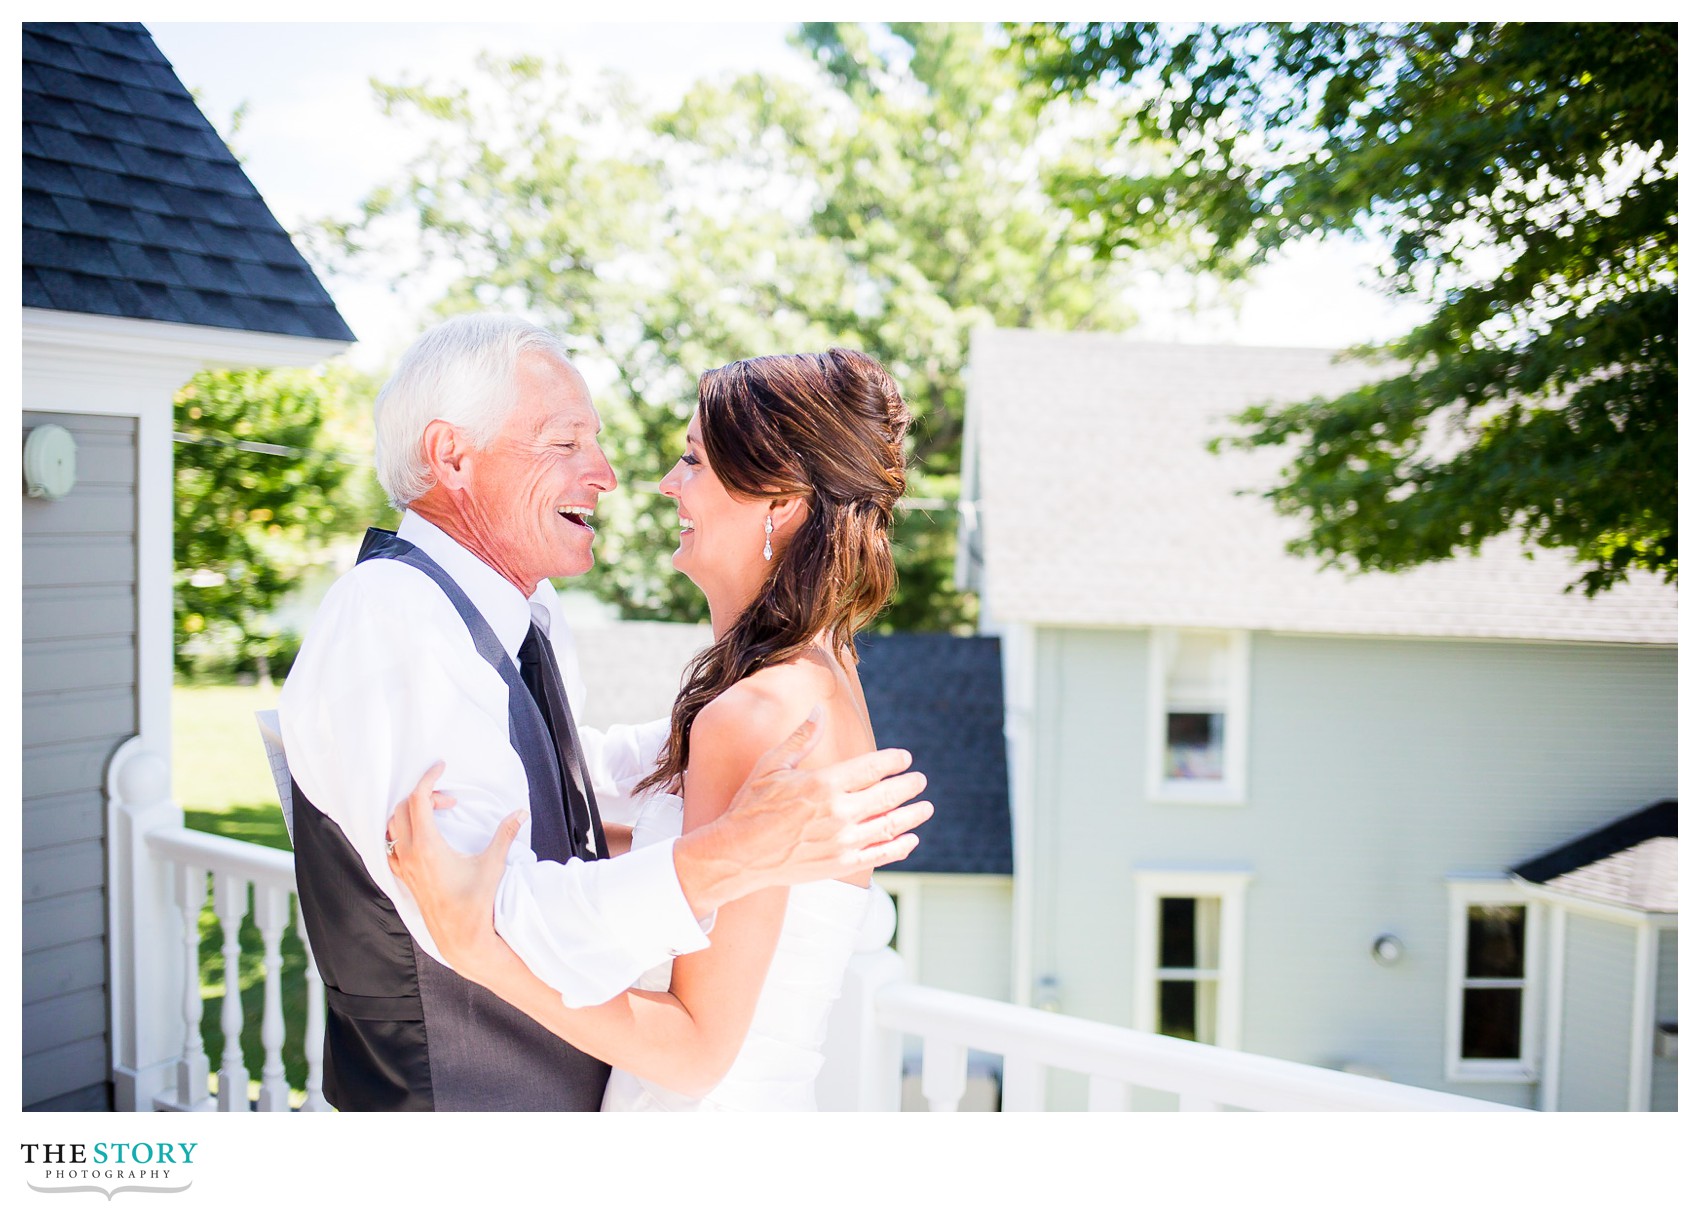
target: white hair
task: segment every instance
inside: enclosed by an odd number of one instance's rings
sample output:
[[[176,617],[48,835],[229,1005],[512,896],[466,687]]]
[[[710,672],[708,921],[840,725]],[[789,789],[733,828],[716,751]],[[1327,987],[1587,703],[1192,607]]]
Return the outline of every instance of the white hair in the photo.
[[[403,354],[395,371],[378,394],[373,411],[376,446],[376,474],[393,507],[403,509],[430,490],[436,482],[423,456],[423,434],[432,420],[443,419],[460,429],[475,450],[484,447],[497,434],[518,400],[517,371],[520,356],[532,350],[553,354],[567,362],[569,353],[557,335],[519,316],[467,313],[427,329]]]

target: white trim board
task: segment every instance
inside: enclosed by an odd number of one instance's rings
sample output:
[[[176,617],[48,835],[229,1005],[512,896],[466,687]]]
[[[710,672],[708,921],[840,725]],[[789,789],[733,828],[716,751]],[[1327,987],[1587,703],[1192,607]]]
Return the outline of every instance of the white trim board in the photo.
[[[22,311],[22,337],[25,348],[36,346],[42,354],[55,350],[86,356],[89,351],[130,359],[192,364],[194,368],[261,366],[311,367],[347,350],[353,343],[268,333],[24,307]]]

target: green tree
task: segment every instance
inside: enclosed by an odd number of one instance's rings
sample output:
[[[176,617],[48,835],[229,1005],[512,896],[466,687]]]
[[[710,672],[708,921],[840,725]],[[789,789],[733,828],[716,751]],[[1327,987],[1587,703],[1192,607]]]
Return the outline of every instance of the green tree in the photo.
[[[270,613],[330,538],[355,531],[382,514],[382,498],[370,471],[357,471],[361,453],[335,449],[333,440],[356,433],[353,414],[370,407],[373,386],[367,377],[341,366],[315,371],[281,370],[206,371],[195,376],[175,397],[175,667],[185,674],[206,663],[281,675],[292,658],[296,638],[278,632]]]
[[[368,199],[364,216],[334,233],[356,260],[412,247],[421,272],[453,261],[464,270],[447,290],[443,309],[506,306],[534,315],[565,335],[593,383],[611,457],[627,488],[657,482],[678,453],[701,371],[741,357],[842,344],[867,350],[890,366],[914,411],[911,498],[894,534],[901,587],[884,625],[907,630],[965,626],[975,608],[952,585],[968,333],[980,324],[1121,329],[1134,319],[1122,301],[1128,267],[1091,259],[1094,224],[1050,204],[1042,189],[1046,165],[1084,147],[1096,108],[1050,107],[979,26],[803,26],[796,43],[822,70],[813,85],[756,74],[698,83],[672,111],[652,114],[606,78],[584,102],[565,67],[528,60],[483,64],[498,90],[379,86],[392,115],[433,129],[432,145],[401,183]],[[648,491],[604,498],[598,566],[584,582],[632,617],[700,619],[700,595],[668,567],[677,527],[671,503]]]
[[[1269,495],[1278,510],[1305,518],[1309,533],[1294,546],[1349,568],[1394,570],[1445,557],[1512,530],[1531,543],[1571,551],[1584,570],[1577,583],[1592,596],[1644,568],[1676,582],[1677,37],[1675,24],[1426,24],[1193,27],[1114,23],[1028,27],[1014,38],[1032,77],[1073,94],[1136,93],[1144,104],[1106,156],[1114,168],[1082,163],[1052,178],[1058,198],[1105,221],[1101,253],[1169,234],[1174,223],[1198,223],[1211,239],[1191,245],[1199,267],[1233,273],[1298,240],[1341,232],[1386,241],[1388,287],[1432,306],[1428,320],[1379,351],[1403,368],[1385,380],[1333,399],[1274,403],[1242,414],[1239,446],[1291,445],[1292,461]],[[1130,153],[1160,142],[1170,153],[1158,160]]]

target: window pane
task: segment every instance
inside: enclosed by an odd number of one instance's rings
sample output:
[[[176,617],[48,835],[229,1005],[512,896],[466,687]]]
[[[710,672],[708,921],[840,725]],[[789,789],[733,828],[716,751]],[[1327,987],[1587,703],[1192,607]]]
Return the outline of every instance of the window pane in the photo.
[[[1160,981],[1159,987],[1157,1031],[1161,1034],[1192,1040],[1197,1040],[1197,1012],[1196,983],[1189,981]]]
[[[1217,982],[1212,981],[1165,980],[1158,983],[1158,1008],[1157,1031],[1162,1034],[1203,1043],[1214,1043],[1216,1035]]]
[[[1199,780],[1222,780],[1224,764],[1223,733],[1224,715],[1219,712],[1168,712],[1167,717],[1167,737],[1165,761],[1165,776],[1170,779]]]
[[[1521,1037],[1522,989],[1468,989],[1464,991],[1461,1055],[1467,1059],[1518,1059],[1521,1055]]]
[[[1231,636],[1226,633],[1180,632],[1177,637],[1176,645],[1167,669],[1167,702],[1174,707],[1198,709],[1225,702],[1229,691],[1231,667]]]
[[[1466,961],[1466,978],[1522,978],[1524,973],[1525,907],[1512,905],[1481,905],[1469,907]]]
[[[1160,930],[1159,967],[1167,969],[1195,967],[1196,903],[1193,898],[1161,898],[1160,903]]]

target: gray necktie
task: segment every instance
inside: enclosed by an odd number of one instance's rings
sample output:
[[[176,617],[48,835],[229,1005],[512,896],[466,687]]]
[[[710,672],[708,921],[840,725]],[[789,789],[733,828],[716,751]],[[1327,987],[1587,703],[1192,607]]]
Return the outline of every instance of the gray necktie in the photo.
[[[592,790],[583,768],[580,745],[556,659],[546,631],[547,613],[532,603],[533,622],[519,651],[520,676],[538,704],[555,742],[563,786],[563,813],[559,818],[534,812],[532,824],[533,849],[540,858],[562,861],[573,855],[586,860],[607,856],[607,846]]]

